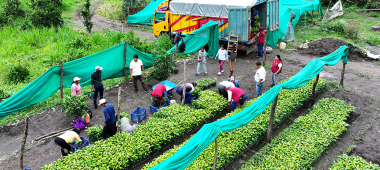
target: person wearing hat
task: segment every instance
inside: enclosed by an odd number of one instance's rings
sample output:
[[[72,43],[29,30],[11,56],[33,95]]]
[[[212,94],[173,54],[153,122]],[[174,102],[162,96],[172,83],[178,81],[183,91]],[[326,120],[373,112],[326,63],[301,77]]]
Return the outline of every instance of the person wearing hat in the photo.
[[[152,96],[154,101],[157,102],[160,100],[161,102],[160,107],[162,103],[162,97],[165,97],[166,101],[166,104],[169,105],[170,105],[170,103],[169,99],[167,95],[166,87],[164,85],[160,84],[159,84],[153,89],[152,93]]]
[[[257,61],[256,66],[259,69],[256,72],[255,76],[256,88],[256,97],[260,96],[262,94],[262,90],[265,80],[266,75],[266,71],[264,67],[263,67],[259,61],[258,63]]]
[[[115,115],[115,111],[113,105],[111,104],[107,104],[107,103],[106,99],[101,99],[99,103],[101,104],[98,104],[104,107],[103,113],[105,118],[105,122],[104,120],[103,125],[104,126],[102,134],[103,134],[103,139],[108,139],[106,138],[111,137],[115,134],[116,120]]]
[[[258,56],[256,57],[260,57],[263,58],[263,50],[265,37],[266,31],[264,31],[263,27],[260,27],[259,30],[259,34],[256,34],[258,37],[257,43],[258,47]]]
[[[228,94],[228,106],[231,107],[231,111],[233,111],[235,110],[238,103],[241,105],[243,105],[245,101],[248,97],[247,93],[243,90],[239,88],[235,87],[237,88],[226,88],[226,90]]]
[[[220,74],[224,72],[223,67],[224,62],[227,61],[228,63],[228,52],[224,49],[224,45],[222,44],[216,55],[215,60],[216,60],[218,56],[219,64],[219,68],[220,66],[219,70],[218,75],[222,75]]]
[[[185,102],[186,104],[190,104],[192,100],[192,92],[194,91],[194,87],[198,84],[196,82],[192,82],[190,85],[190,83],[186,83],[185,98]],[[176,91],[181,97],[181,99],[180,99],[182,102],[183,91],[184,85],[182,84],[177,87]]]
[[[80,83],[80,79],[82,78],[76,77],[73,79],[73,82],[71,86],[72,95],[75,96],[80,95],[81,93],[81,87],[79,83]]]
[[[238,80],[235,79],[234,76],[232,76],[227,80],[233,83],[236,87],[240,88],[240,84],[239,84]]]
[[[227,88],[235,88],[235,84],[233,82],[229,81],[223,81],[219,83],[217,87],[218,87],[219,94],[221,94],[224,98],[228,99],[228,95],[226,89]]]
[[[101,74],[103,67],[97,66],[95,68],[95,73],[94,71],[91,75],[91,81],[92,89],[94,92],[94,106],[96,110],[98,106],[96,100],[97,100],[98,92],[100,95],[100,99],[103,99],[103,94],[104,90],[101,77]]]
[[[142,69],[144,75],[145,73],[142,61],[139,59],[137,54],[134,54],[133,59],[130,64],[130,68],[129,66],[131,78],[133,79],[135,91],[137,94],[138,90],[137,81],[138,79],[141,83],[143,87],[145,92],[149,92],[148,91],[145,84],[144,80],[143,80],[141,71]]]
[[[67,156],[70,152],[71,154],[71,149],[73,146],[68,143],[72,143],[75,139],[79,141],[81,143],[80,146],[81,149],[82,145],[82,141],[79,136],[80,130],[79,128],[74,128],[74,130],[72,131],[67,131],[61,135],[60,135],[56,137],[55,136],[54,143],[57,145],[61,147],[62,156]]]

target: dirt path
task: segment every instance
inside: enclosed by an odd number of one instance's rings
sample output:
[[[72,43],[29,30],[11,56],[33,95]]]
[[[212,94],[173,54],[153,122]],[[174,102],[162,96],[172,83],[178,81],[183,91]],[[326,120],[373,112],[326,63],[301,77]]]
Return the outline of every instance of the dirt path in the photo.
[[[153,34],[153,33],[136,29],[134,29],[132,28],[134,27],[126,27],[124,26],[122,30],[122,24],[120,23],[115,23],[104,20],[103,20],[101,16],[97,14],[98,12],[98,7],[103,1],[104,0],[100,0],[93,4],[93,5],[91,9],[91,12],[93,15],[92,19],[93,25],[92,31],[98,31],[106,29],[114,30],[115,31],[119,31],[123,30],[123,32],[128,32],[131,28],[137,36],[138,34],[141,38],[145,39],[146,38],[150,41],[154,39]],[[75,14],[75,19],[73,22],[73,27],[81,29],[86,29],[83,23],[83,19],[82,19],[80,10],[79,8]]]

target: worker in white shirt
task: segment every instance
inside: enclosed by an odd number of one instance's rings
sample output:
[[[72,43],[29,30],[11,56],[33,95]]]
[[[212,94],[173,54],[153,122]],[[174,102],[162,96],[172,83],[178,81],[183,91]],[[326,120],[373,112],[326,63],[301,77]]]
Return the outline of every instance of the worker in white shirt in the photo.
[[[228,95],[226,91],[226,88],[235,88],[235,86],[233,82],[227,81],[223,81],[218,84],[218,88],[219,94],[221,94],[224,98],[228,99]]]
[[[265,80],[266,75],[266,71],[264,67],[263,67],[259,61],[258,63],[257,61],[256,66],[259,69],[256,72],[255,76],[256,88],[256,97],[260,96],[262,94],[262,90]]]

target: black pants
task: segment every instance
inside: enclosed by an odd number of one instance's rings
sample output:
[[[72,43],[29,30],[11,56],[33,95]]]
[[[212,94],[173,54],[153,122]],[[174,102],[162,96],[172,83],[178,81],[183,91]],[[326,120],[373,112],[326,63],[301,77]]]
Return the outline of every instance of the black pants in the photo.
[[[62,156],[67,156],[71,151],[71,147],[65,140],[58,137],[57,136],[54,140],[55,144],[56,144],[61,147]]]
[[[94,97],[94,104],[96,107],[96,101],[98,96],[98,92],[100,95],[100,99],[103,99],[103,95],[104,89],[102,84],[100,87],[95,88]]]
[[[218,90],[220,95],[221,94],[224,98],[228,99],[228,93],[226,91],[226,86],[222,85],[218,85]]]
[[[146,90],[147,90],[145,83],[142,77],[142,75],[137,75],[139,76],[133,76],[134,87],[136,91],[137,89],[138,91],[137,80],[139,80],[140,81],[145,91]]]
[[[103,136],[103,139],[107,139],[109,137],[113,137],[111,136],[115,135],[115,128],[114,128],[116,125],[116,121],[112,124],[106,124],[105,128],[104,126],[103,129],[103,134],[102,132]]]

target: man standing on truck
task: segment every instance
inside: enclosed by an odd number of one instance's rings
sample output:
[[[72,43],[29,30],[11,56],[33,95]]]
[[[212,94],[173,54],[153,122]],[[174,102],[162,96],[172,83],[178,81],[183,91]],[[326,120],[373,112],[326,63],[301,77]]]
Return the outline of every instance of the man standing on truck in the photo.
[[[257,46],[258,44],[258,56],[256,57],[259,57],[263,58],[263,50],[265,37],[266,31],[263,30],[263,27],[260,27],[258,36],[257,34],[256,34],[258,37]]]

